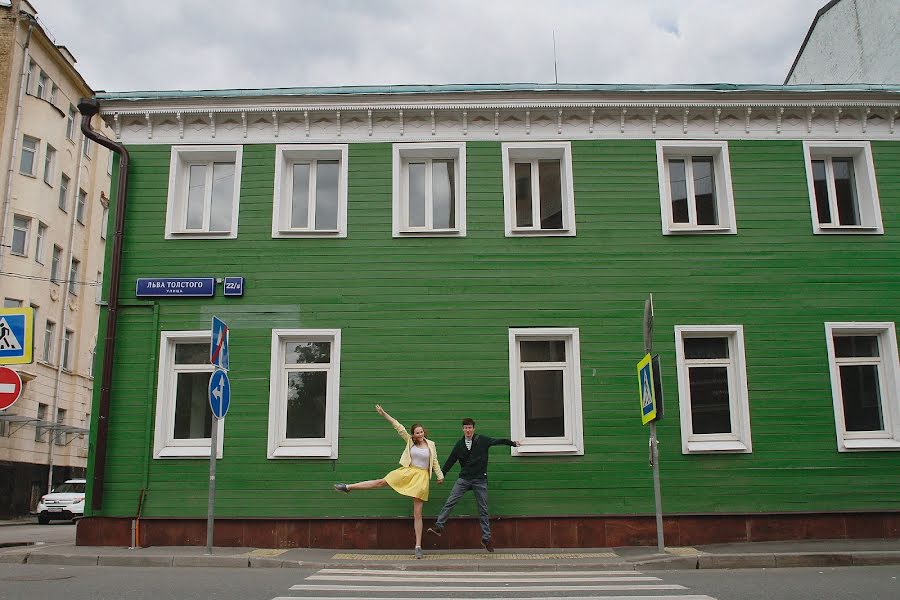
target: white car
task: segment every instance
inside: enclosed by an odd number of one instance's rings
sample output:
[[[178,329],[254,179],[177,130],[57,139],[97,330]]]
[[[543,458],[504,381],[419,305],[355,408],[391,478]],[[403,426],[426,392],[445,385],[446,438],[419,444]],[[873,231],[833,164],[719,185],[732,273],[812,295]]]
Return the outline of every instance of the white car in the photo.
[[[49,493],[41,497],[36,510],[39,524],[46,524],[53,520],[71,520],[77,517],[82,517],[84,513],[86,479],[69,479]]]

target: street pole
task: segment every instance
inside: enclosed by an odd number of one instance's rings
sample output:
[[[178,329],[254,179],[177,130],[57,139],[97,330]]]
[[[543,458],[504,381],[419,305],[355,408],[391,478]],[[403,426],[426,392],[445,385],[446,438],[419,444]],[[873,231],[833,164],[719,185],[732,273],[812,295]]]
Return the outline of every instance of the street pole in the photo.
[[[662,512],[661,492],[659,468],[659,461],[658,444],[655,419],[649,423],[650,427],[650,438],[649,443],[650,461],[652,469],[655,504],[655,514],[657,534],[657,547],[660,554],[665,552]],[[645,303],[643,331],[645,355],[652,354],[653,305],[652,295],[651,293]]]
[[[216,474],[216,467],[218,419],[212,413],[211,418],[212,423],[209,474],[208,516],[207,517],[207,531],[206,554],[211,556],[212,552],[214,527],[214,504],[216,484],[215,478]]]

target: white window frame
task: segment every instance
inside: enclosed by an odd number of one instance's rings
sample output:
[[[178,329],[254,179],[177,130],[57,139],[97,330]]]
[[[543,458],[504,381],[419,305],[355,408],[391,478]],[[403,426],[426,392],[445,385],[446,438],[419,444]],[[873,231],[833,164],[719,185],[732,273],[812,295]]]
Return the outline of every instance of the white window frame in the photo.
[[[466,220],[466,142],[443,142],[441,143],[394,143],[392,153],[392,234],[394,238],[405,237],[465,237],[467,229]],[[426,225],[422,227],[409,227],[408,183],[409,163],[425,160],[427,164],[435,160],[454,160],[456,228],[436,229],[427,224],[433,217],[433,204],[430,200],[432,175],[432,170],[426,167]]]
[[[193,331],[162,331],[160,342],[153,455],[154,459],[187,458],[208,459],[210,455],[211,439],[174,439],[175,404],[177,379],[175,371],[175,348],[177,343],[210,343],[210,330],[195,330]],[[218,459],[223,457],[224,425],[225,419],[217,419],[217,444],[216,453]],[[180,370],[184,372],[213,372],[213,367],[210,363],[200,365],[182,365]]]
[[[348,144],[284,144],[276,146],[276,155],[273,212],[272,231],[272,238],[311,238],[328,237],[343,238],[347,237]],[[337,229],[315,230],[316,182],[317,168],[310,168],[309,193],[309,228],[291,228],[290,223],[293,189],[293,164],[306,162],[314,164],[319,160],[339,161]]]
[[[835,417],[838,452],[893,450],[900,450],[900,365],[898,365],[898,347],[894,322],[826,322],[825,327],[830,376]],[[871,364],[877,360],[879,367],[879,378],[884,426],[884,432],[846,432],[845,425],[839,368],[840,364]],[[834,335],[878,335],[880,357],[876,358],[835,358]]]
[[[724,141],[686,140],[658,140],[656,144],[659,188],[660,196],[662,233],[666,235],[689,234],[736,234],[737,232],[728,142]],[[688,201],[690,220],[687,224],[673,222],[671,191],[668,159],[688,159],[698,156],[709,156],[713,156],[717,213],[719,223],[715,225],[696,225],[696,202],[693,190],[693,177],[687,176]]]
[[[70,266],[68,280],[68,293],[76,296],[78,295],[79,275],[81,261],[74,257],[73,256],[70,261]]]
[[[579,328],[558,327],[536,327],[534,328],[510,328],[508,333],[509,339],[509,371],[510,395],[511,439],[522,442],[521,446],[511,448],[512,456],[547,455],[584,455]],[[525,431],[524,369],[520,360],[520,341],[565,340],[566,350],[566,364],[562,365],[563,376],[566,436],[551,438],[536,437],[526,438]],[[546,363],[548,366],[560,367],[560,363]],[[528,363],[531,367],[540,366],[544,363]]]
[[[51,257],[51,268],[50,279],[51,283],[57,284],[61,283],[60,275],[60,271],[62,267],[63,251],[62,247],[55,244],[53,246]]]
[[[743,325],[685,325],[675,327],[675,337],[682,448],[682,454],[707,453],[752,453],[752,442],[743,329]],[[729,404],[732,431],[728,433],[706,434],[694,434],[692,428],[689,366],[726,366],[728,370]],[[728,337],[729,359],[699,359],[685,360],[683,339],[700,337]]]
[[[69,103],[69,108],[67,116],[66,135],[67,139],[72,140],[74,139],[75,128],[75,124],[77,112],[75,106]]]
[[[55,148],[52,145],[48,144],[46,146],[44,164],[44,170],[43,179],[46,184],[52,187],[52,178],[55,173],[56,158],[57,152]]]
[[[58,208],[67,214],[68,211],[68,195],[71,184],[71,180],[65,173],[61,173],[60,178],[60,188],[58,198]]]
[[[61,366],[63,370],[70,372],[74,372],[73,357],[74,336],[75,332],[72,330],[67,328],[64,332],[63,343],[60,356]]]
[[[870,143],[866,141],[807,141],[803,141],[803,147],[813,230],[814,234],[883,234],[883,228],[879,197]],[[819,224],[812,165],[813,160],[826,160],[827,181],[832,218],[837,219],[836,197],[830,159],[836,157],[851,157],[853,161],[860,225]]]
[[[41,68],[38,75],[36,91],[35,96],[41,99],[45,99],[45,94],[47,91],[48,84],[50,81],[49,76]]]
[[[336,459],[338,454],[340,377],[341,329],[273,329],[272,333],[267,455],[267,459],[300,458],[313,458]],[[327,408],[324,439],[286,439],[287,394],[285,389],[288,371],[285,367],[285,344],[290,341],[327,341],[331,343],[330,365],[324,370],[320,364],[291,366],[291,371],[328,370]]]
[[[39,156],[40,144],[40,139],[27,135],[23,135],[22,148],[20,156],[20,163],[19,172],[24,175],[32,177],[36,176],[37,165]],[[30,171],[23,170],[24,164],[24,156],[26,152],[30,153],[32,157],[31,162],[31,167]],[[32,143],[34,147],[32,148],[26,146],[26,143]]]
[[[49,229],[48,225],[38,220],[36,231],[35,254],[34,258],[37,263],[43,265],[44,263],[44,258],[46,243],[48,229]]]
[[[43,346],[42,361],[48,364],[53,364],[53,343],[55,335],[55,329],[56,323],[50,319],[46,319]]]
[[[86,191],[79,188],[76,199],[76,221],[83,226],[85,223],[85,216],[88,200],[88,195]]]
[[[571,142],[542,142],[538,143],[516,142],[502,143],[501,148],[505,222],[505,237],[525,236],[530,237],[570,237],[576,235],[575,205],[572,161]],[[515,201],[515,174],[513,163],[555,159],[560,160],[563,229],[540,229],[540,219],[539,170],[532,165],[533,227],[527,228],[517,227],[515,223],[516,208]]]
[[[196,239],[232,239],[237,238],[243,146],[238,145],[205,146],[199,145],[172,146],[168,187],[165,239],[191,238]],[[205,230],[187,230],[185,227],[190,164],[215,162],[234,162],[234,185],[232,203],[231,230],[223,232],[208,232],[210,195],[212,190],[207,188],[204,211]],[[212,177],[212,169],[208,169],[208,177]]]
[[[12,221],[12,235],[10,239],[10,254],[14,256],[27,257],[31,238],[31,230],[32,218],[26,215],[14,214]],[[22,247],[21,252],[16,251],[14,242],[16,236],[16,232],[20,232],[23,236]],[[25,221],[25,227],[20,227],[16,225],[16,218]]]

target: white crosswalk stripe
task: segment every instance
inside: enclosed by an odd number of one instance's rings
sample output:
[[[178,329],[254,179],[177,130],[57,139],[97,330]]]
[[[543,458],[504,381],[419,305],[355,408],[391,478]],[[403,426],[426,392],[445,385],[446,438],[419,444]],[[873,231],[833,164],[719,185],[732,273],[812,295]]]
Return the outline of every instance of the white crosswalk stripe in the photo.
[[[390,569],[359,569],[325,568],[316,572],[290,588],[291,595],[277,597],[272,600],[295,600],[299,598],[326,598],[330,600],[382,600],[388,598],[414,597],[418,600],[457,600],[462,597],[474,600],[497,600],[555,598],[563,600],[717,600],[711,596],[694,594],[682,585],[666,583],[658,577],[633,571],[576,570],[568,571],[501,571],[427,570],[401,571]]]

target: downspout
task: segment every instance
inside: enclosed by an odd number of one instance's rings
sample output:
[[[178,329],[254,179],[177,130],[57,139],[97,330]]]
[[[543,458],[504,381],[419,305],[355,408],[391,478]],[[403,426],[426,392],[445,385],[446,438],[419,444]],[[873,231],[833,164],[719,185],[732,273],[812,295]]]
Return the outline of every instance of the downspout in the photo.
[[[15,170],[15,161],[18,149],[18,139],[20,134],[21,110],[26,90],[28,68],[30,60],[30,41],[35,23],[27,13],[17,13],[14,26],[13,47],[15,46],[19,23],[20,15],[24,15],[29,21],[29,27],[23,47],[24,54],[22,69],[20,73],[20,80],[19,91],[16,104],[11,148],[8,164],[6,186],[3,198],[3,208],[0,217],[0,271],[2,271],[3,260],[5,255],[6,235],[12,196],[12,187]]]
[[[82,98],[77,105],[82,117],[81,130],[86,137],[120,155],[116,199],[116,214],[111,261],[107,305],[107,324],[104,346],[100,396],[95,443],[92,483],[91,507],[96,512],[102,508],[104,486],[113,362],[115,347],[121,273],[122,251],[128,175],[129,155],[125,147],[91,129],[91,118],[100,111],[99,101],[92,98]]]

